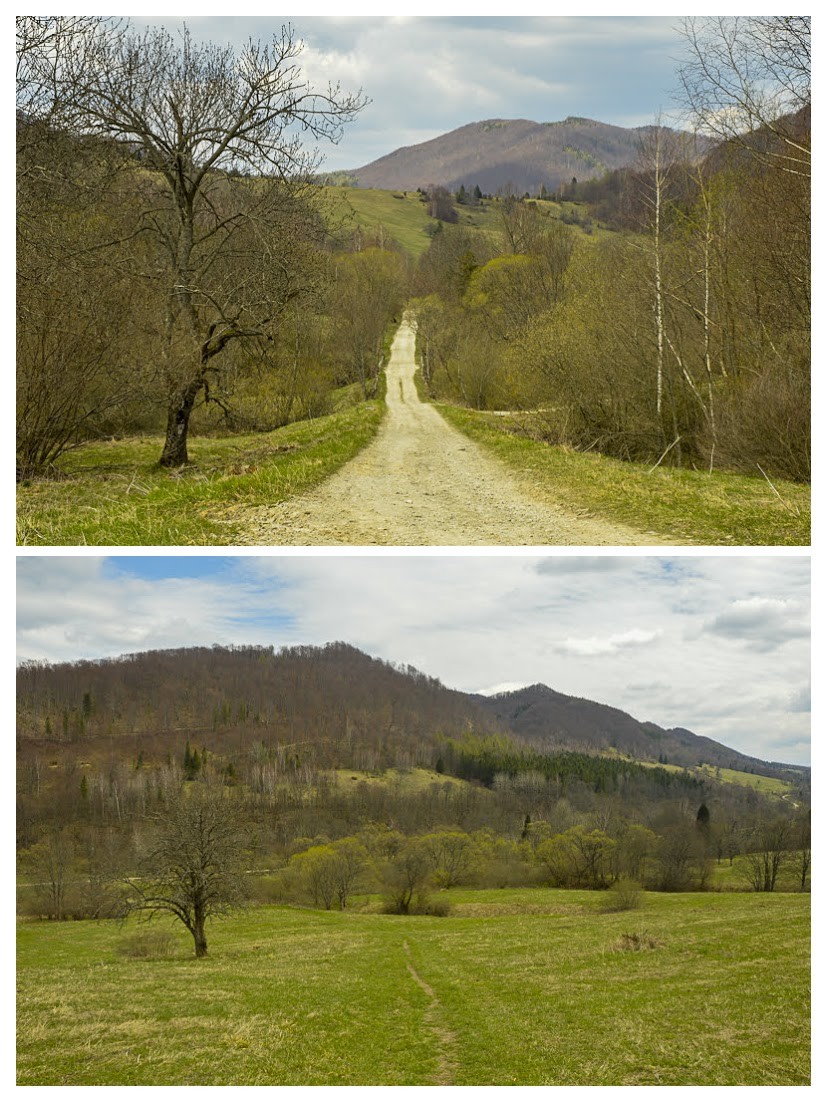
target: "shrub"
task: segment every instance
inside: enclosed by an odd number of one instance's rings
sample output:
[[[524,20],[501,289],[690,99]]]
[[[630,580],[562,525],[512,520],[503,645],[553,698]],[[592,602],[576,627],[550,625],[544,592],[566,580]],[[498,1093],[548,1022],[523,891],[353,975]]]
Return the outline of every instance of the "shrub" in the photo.
[[[450,901],[443,896],[434,897],[426,893],[419,893],[413,897],[406,906],[398,896],[391,896],[385,899],[382,906],[382,913],[388,914],[429,915],[439,917],[446,917],[450,912]]]
[[[638,882],[630,878],[621,878],[613,883],[607,892],[602,896],[600,908],[604,913],[612,913],[640,909],[643,904],[644,898],[641,886]]]

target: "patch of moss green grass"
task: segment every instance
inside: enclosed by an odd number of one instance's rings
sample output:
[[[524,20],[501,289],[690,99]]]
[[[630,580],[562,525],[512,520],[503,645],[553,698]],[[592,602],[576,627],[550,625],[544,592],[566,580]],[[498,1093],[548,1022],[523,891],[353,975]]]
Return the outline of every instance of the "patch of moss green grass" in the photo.
[[[693,767],[687,767],[675,764],[650,761],[640,761],[628,755],[603,751],[602,756],[615,758],[619,757],[649,768],[656,768],[677,774],[686,772],[703,780],[710,779],[726,784],[736,784],[743,787],[749,787],[764,794],[785,798],[790,797],[797,787],[793,782],[732,769],[705,764]]]
[[[331,415],[287,426],[270,433],[221,437],[193,437],[190,442],[190,465],[174,473],[158,467],[163,441],[159,436],[84,445],[66,455],[60,462],[60,478],[35,480],[18,487],[18,543],[24,545],[223,545],[237,543],[239,530],[233,518],[238,506],[263,506],[283,501],[320,483],[373,440],[384,411],[384,402],[378,399],[344,407]]]
[[[736,784],[752,788],[765,794],[770,794],[782,797],[789,795],[795,788],[795,784],[776,778],[763,776],[723,767],[719,768],[706,764],[698,767],[693,771],[697,776],[713,778],[725,783]]]
[[[453,776],[449,777],[428,769],[416,767],[408,769],[400,770],[392,768],[377,771],[364,771],[345,769],[332,770],[327,776],[334,783],[347,788],[363,782],[371,787],[385,788],[410,793],[423,791],[434,784],[449,785],[454,788],[470,789],[475,788],[471,782]]]
[[[774,479],[775,492],[764,478],[725,472],[703,472],[621,461],[595,453],[584,453],[538,441],[516,433],[507,418],[442,403],[436,406],[448,422],[521,473],[531,477],[556,503],[584,508],[600,516],[677,543],[716,545],[808,546],[810,542],[810,487]]]
[[[209,927],[209,957],[196,961],[190,938],[180,929],[172,954],[164,959],[126,958],[117,949],[133,929],[114,922],[20,923],[18,939],[18,1083],[30,1085],[137,1084],[292,1085],[387,1084],[791,1085],[809,1082],[808,896],[796,894],[646,894],[641,911],[601,913],[601,893],[536,889],[453,891],[449,917],[392,916],[364,911],[328,912],[259,905]]]
[[[414,259],[418,258],[430,245],[429,231],[435,224],[417,193],[352,187],[327,187],[325,191],[325,198],[329,207],[328,220],[332,225],[339,226],[344,230],[360,226],[368,230],[377,230],[379,227]]]
[[[418,193],[410,191],[346,187],[324,187],[324,194],[328,223],[332,229],[348,230],[359,226],[368,231],[381,230],[396,242],[411,258],[416,259],[429,247],[432,235],[438,224],[427,212],[427,207]],[[495,242],[502,238],[502,220],[500,202],[497,198],[477,204],[456,204],[457,225],[465,229],[480,232]],[[573,203],[560,204],[550,201],[536,201],[537,208],[553,217],[574,212],[584,213],[585,209]],[[606,234],[595,223],[590,234],[586,234],[579,225],[571,226],[577,235],[588,242]]]

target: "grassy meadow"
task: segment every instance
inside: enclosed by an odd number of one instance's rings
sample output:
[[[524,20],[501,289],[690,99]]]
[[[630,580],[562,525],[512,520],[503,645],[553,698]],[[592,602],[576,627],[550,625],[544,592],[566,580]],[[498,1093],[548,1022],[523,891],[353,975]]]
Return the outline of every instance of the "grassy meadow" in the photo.
[[[348,186],[324,188],[325,213],[329,225],[344,232],[357,226],[369,231],[381,230],[401,246],[405,253],[416,261],[427,249],[433,232],[438,223],[428,215],[426,205],[416,191],[395,191]],[[457,225],[499,238],[502,231],[501,207],[497,199],[484,201],[481,205],[456,205]],[[564,215],[582,216],[583,210],[575,202],[535,201],[539,209],[553,217]],[[606,232],[595,225],[587,235],[579,226],[573,225],[575,232],[586,241],[592,241]]]
[[[796,894],[649,894],[641,910],[602,914],[603,893],[539,889],[451,890],[448,918],[379,915],[375,900],[343,913],[259,905],[209,927],[210,956],[198,962],[185,931],[163,924],[21,922],[18,929],[18,1083],[22,1085],[300,1084],[795,1085],[809,1082],[809,896]],[[135,937],[169,930],[171,943],[144,957],[126,954]]]
[[[584,509],[611,520],[624,523],[672,542],[719,545],[781,545],[810,546],[810,486],[776,479],[771,485],[759,475],[753,477],[727,472],[704,472],[622,461],[596,453],[585,453],[554,446],[515,433],[505,417],[477,412],[444,403],[437,405],[445,419],[518,472],[528,475],[558,503]]]
[[[179,471],[167,471],[157,465],[164,439],[150,436],[85,444],[60,458],[58,478],[32,480],[17,486],[17,542],[21,545],[229,545],[238,542],[239,528],[233,517],[238,507],[271,505],[314,487],[345,463],[374,438],[384,411],[384,401],[378,399],[360,403],[317,419],[295,423],[269,433],[216,437],[192,436],[190,442],[190,465]]]
[[[396,191],[350,187],[327,187],[325,191],[327,218],[330,226],[339,226],[344,230],[358,226],[369,231],[374,231],[380,228],[399,245],[414,261],[429,247],[431,235],[438,223],[428,215],[426,205],[416,191]],[[488,201],[479,206],[457,206],[458,225],[493,234],[501,230],[499,207],[496,202]],[[548,203],[543,206],[556,208],[557,204]]]

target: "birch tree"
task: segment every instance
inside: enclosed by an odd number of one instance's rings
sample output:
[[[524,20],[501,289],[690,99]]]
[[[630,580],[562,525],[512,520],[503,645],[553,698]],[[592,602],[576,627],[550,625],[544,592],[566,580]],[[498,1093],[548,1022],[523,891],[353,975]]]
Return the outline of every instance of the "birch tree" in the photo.
[[[735,143],[756,157],[794,175],[810,176],[809,118],[803,128],[795,117],[811,103],[810,16],[712,16],[685,18],[682,23],[682,33],[687,45],[688,58],[679,71],[685,100],[700,131],[719,140]]]

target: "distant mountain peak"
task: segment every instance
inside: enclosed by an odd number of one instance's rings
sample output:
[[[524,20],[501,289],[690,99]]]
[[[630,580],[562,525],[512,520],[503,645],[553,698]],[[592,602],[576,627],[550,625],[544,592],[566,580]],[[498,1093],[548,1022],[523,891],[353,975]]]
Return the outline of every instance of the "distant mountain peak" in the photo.
[[[632,164],[637,159],[641,135],[651,127],[625,128],[573,115],[559,121],[541,122],[524,119],[487,119],[466,124],[450,132],[417,144],[402,147],[350,173],[360,187],[396,190],[412,190],[438,183],[456,191],[463,184],[467,190],[478,185],[484,193],[495,193],[506,186],[519,193],[537,194],[543,185],[550,194],[574,177],[583,182],[607,171]]]
[[[221,716],[224,727],[248,728],[258,737],[264,728],[290,739],[337,740],[343,729],[361,729],[368,741],[388,737],[397,742],[414,737],[431,742],[471,729],[480,734],[505,734],[540,751],[571,751],[591,755],[620,755],[646,762],[666,762],[691,769],[701,764],[774,776],[805,772],[804,768],[767,763],[680,727],[669,729],[638,720],[615,707],[558,692],[542,682],[487,697],[453,690],[412,666],[373,657],[349,643],[340,641],[321,645],[300,645],[281,648],[251,645],[178,648],[55,665],[23,664],[18,670],[20,738],[56,737],[43,729],[44,714],[66,715],[81,723],[77,703],[87,697],[91,708],[83,720],[84,735],[109,739],[115,733],[132,736],[148,732],[212,731]]]

